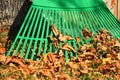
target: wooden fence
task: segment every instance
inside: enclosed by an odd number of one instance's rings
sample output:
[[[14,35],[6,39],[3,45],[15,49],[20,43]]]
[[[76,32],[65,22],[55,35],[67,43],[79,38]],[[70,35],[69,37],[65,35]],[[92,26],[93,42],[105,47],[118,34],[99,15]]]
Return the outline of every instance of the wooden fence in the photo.
[[[119,20],[120,22],[120,0],[104,0],[106,4],[111,11]]]

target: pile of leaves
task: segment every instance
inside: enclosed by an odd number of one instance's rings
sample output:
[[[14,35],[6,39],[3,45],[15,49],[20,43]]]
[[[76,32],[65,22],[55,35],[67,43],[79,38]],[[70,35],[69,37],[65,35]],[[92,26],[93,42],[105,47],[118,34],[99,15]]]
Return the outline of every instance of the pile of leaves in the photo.
[[[27,59],[29,60],[24,61],[24,59],[20,58],[17,56],[12,56],[6,57],[5,54],[5,49],[3,44],[5,44],[5,42],[0,41],[0,79],[5,80],[19,80],[17,79],[26,80],[81,80],[105,80],[103,79],[110,80],[119,80],[120,78],[120,43],[118,39],[114,39],[112,35],[107,31],[103,29],[102,28],[96,36],[96,37],[91,40],[88,45],[85,44],[80,46],[77,50],[72,47],[67,44],[69,43],[64,43],[64,41],[69,40],[76,40],[76,44],[80,43],[80,38],[77,38],[73,39],[73,38],[69,36],[65,36],[58,32],[58,30],[53,26],[51,26],[51,28],[55,36],[56,37],[49,36],[50,40],[55,44],[52,44],[60,49],[58,52],[51,52],[53,53],[48,52],[45,56],[42,56],[39,61],[34,61]],[[67,63],[66,64],[64,50],[68,50],[69,52],[73,52],[76,54],[78,54],[78,57],[72,57],[74,58]],[[84,31],[83,29],[84,39],[85,39],[89,37],[91,38],[93,35],[93,33],[88,31],[86,28]],[[64,46],[60,47],[59,43],[62,43],[63,45]],[[2,33],[6,32],[6,30],[5,29]],[[5,34],[4,38],[6,36]]]

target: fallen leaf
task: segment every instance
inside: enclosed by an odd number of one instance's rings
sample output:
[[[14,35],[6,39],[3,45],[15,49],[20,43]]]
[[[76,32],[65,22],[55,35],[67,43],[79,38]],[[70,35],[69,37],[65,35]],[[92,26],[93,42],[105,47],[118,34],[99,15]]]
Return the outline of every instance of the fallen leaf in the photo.
[[[0,28],[0,32],[3,32],[8,31],[8,26],[10,25],[3,25],[1,29]]]
[[[51,73],[49,69],[43,69],[42,71],[42,75],[45,76],[52,78],[52,77]]]
[[[6,64],[8,64],[12,59],[12,57],[7,57],[5,63]]]
[[[9,66],[12,67],[17,67],[12,63],[10,63]]]
[[[120,42],[118,41],[117,40],[114,46],[116,46],[120,47]]]
[[[0,61],[3,65],[4,64],[6,60],[6,56],[4,55],[0,55]]]
[[[105,51],[107,50],[107,47],[103,46],[101,46],[101,49]]]
[[[82,70],[79,71],[83,74],[87,74],[88,72],[88,70],[86,69]]]
[[[84,45],[80,47],[80,51],[86,52],[87,48],[87,47],[88,46]]]
[[[22,59],[12,58],[11,61],[12,62],[16,63],[23,67],[27,67],[26,66],[23,62],[25,60]]]
[[[23,67],[25,68],[20,67],[21,72],[22,71],[24,71],[25,75],[27,75],[27,76],[31,74],[31,72],[29,68],[27,67]]]
[[[11,78],[12,77],[7,77],[3,79],[6,80],[16,80]]]
[[[52,53],[47,53],[43,56],[43,60],[45,63],[49,60],[48,59],[47,55]]]
[[[47,36],[51,39],[50,40],[54,42],[57,41],[57,38],[53,38],[52,36]]]
[[[7,41],[7,37],[3,37],[5,38],[1,38],[1,42],[4,43]]]
[[[116,80],[120,80],[120,74],[118,74],[115,76]]]
[[[2,47],[0,47],[0,53],[3,54],[5,53],[6,49]]]
[[[0,47],[2,47],[2,43],[0,43]]]
[[[111,60],[111,58],[103,58],[102,60],[102,64],[107,64],[105,63]]]
[[[27,62],[31,65],[35,65],[37,63],[35,61],[28,59],[25,61]]]
[[[28,68],[30,71],[30,73],[34,73],[38,71],[38,67],[37,67],[33,65],[29,65]]]
[[[53,69],[54,69],[54,72],[60,72],[62,69],[61,65],[59,64],[61,63],[59,63],[55,65]]]
[[[95,48],[91,48],[90,52],[92,53],[96,53],[96,49]]]
[[[54,25],[51,25],[51,28],[55,36],[58,36],[59,34],[58,30],[57,29]]]
[[[120,70],[120,60],[116,62],[116,67],[119,71]]]
[[[69,76],[66,74],[62,73],[60,76],[60,80],[71,80]]]
[[[55,60],[55,55],[51,53],[52,54],[48,54],[47,57],[48,58],[50,62],[55,63],[56,59]]]
[[[81,60],[80,65],[83,70],[87,69],[88,71],[89,67],[88,68],[89,64],[88,64],[83,61],[82,62]]]
[[[59,50],[58,54],[59,52],[59,56],[63,56],[64,54],[65,53],[61,50]]]
[[[68,43],[62,45],[62,49],[65,50],[76,52],[77,52],[74,48],[68,45]]]
[[[101,28],[101,30],[103,33],[107,33],[108,31],[103,28]]]
[[[118,52],[117,57],[120,61],[120,53],[119,54]]]
[[[62,63],[65,63],[65,61],[64,57],[60,57],[60,61],[59,59],[60,63],[64,64]]]
[[[98,80],[105,80],[103,78],[99,78]]]
[[[85,57],[89,59],[96,59],[97,57],[96,58],[95,54],[89,52],[85,52],[79,56],[84,57]]]
[[[76,37],[75,40],[76,40],[76,44],[78,44],[80,42],[80,38],[78,37]]]
[[[73,69],[78,69],[79,67],[76,63],[70,62],[68,62],[68,66],[72,68]]]
[[[65,36],[67,35],[63,36],[62,33],[60,33],[59,38],[59,40],[64,42],[64,41],[68,40],[72,40],[73,38],[70,36]]]

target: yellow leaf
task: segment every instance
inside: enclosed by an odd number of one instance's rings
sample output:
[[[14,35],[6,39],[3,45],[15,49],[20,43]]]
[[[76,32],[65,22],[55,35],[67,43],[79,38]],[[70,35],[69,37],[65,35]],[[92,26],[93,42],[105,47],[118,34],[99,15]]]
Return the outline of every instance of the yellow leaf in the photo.
[[[43,61],[45,62],[48,61],[47,54],[48,54],[50,53],[46,53],[43,57]]]
[[[107,64],[105,63],[111,60],[111,58],[103,58],[102,60],[102,64]]]

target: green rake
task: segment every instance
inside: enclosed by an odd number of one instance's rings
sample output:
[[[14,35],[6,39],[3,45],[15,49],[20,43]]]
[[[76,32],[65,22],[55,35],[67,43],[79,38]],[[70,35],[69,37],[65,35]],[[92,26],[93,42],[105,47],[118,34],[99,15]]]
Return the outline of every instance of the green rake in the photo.
[[[93,32],[96,34],[98,33],[101,28],[103,28],[109,31],[114,37],[115,38],[119,38],[120,36],[120,23],[113,15],[106,6],[103,0],[34,0],[31,6],[17,35],[9,50],[8,51],[7,56],[14,55],[14,56],[18,55],[25,58],[25,60],[30,58],[32,60],[39,60],[39,54],[40,56],[42,52],[44,56],[47,52],[52,52],[54,51],[53,44],[51,41],[50,43],[48,37],[49,35],[54,36],[54,35],[50,27],[51,24],[54,24],[58,30],[60,32],[64,35],[69,35],[73,37],[71,38],[80,37],[82,43],[84,44],[85,42],[88,43],[90,39],[88,38],[84,43],[83,38],[82,29],[87,28],[88,28],[88,30]],[[73,41],[69,41],[69,45],[73,47],[76,49],[82,45],[79,42],[76,46],[76,42],[74,39]],[[65,51],[65,55],[67,63],[69,60],[69,58],[68,51]],[[73,56],[73,52],[70,52],[70,56]]]

